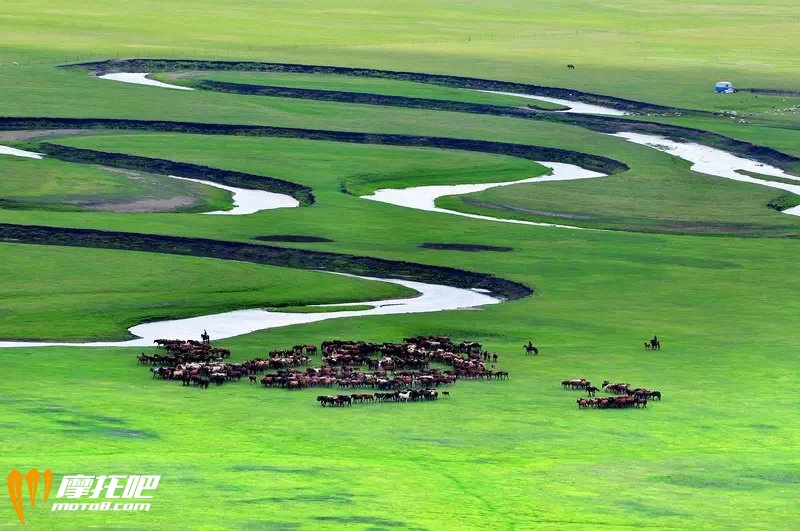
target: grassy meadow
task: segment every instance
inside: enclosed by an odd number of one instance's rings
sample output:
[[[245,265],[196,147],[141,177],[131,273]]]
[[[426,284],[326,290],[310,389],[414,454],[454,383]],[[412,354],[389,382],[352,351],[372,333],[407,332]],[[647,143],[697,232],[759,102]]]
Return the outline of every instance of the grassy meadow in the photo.
[[[39,4],[10,0],[0,14],[0,116],[121,118],[280,126],[492,140],[567,149],[615,158],[631,168],[612,177],[572,182],[525,184],[439,200],[445,208],[612,230],[580,231],[523,226],[420,211],[359,199],[377,188],[510,181],[543,174],[547,169],[529,160],[476,152],[290,139],[111,131],[53,132],[46,141],[70,146],[188,162],[293,181],[313,188],[316,204],[239,216],[205,216],[200,211],[231,207],[229,193],[157,175],[121,173],[100,166],[0,156],[0,223],[113,230],[257,243],[262,235],[297,235],[329,238],[321,242],[265,242],[274,245],[460,268],[524,283],[536,291],[529,297],[475,310],[340,319],[263,331],[215,342],[241,360],[265,355],[270,349],[337,338],[395,342],[412,335],[447,334],[458,340],[475,339],[500,356],[496,369],[510,371],[509,381],[460,381],[438,402],[320,408],[314,399],[323,390],[284,391],[240,382],[202,390],[153,379],[134,359],[141,349],[58,347],[5,349],[0,404],[0,470],[52,469],[57,479],[66,474],[161,474],[150,513],[50,513],[48,504],[24,511],[30,529],[567,529],[590,526],[651,529],[797,529],[800,525],[800,410],[793,392],[800,332],[796,325],[800,220],[765,207],[781,192],[694,173],[684,160],[580,127],[504,117],[136,86],[93,78],[83,70],[57,68],[62,63],[120,57],[149,57],[298,62],[462,75],[555,86],[693,109],[738,112],[738,116],[637,117],[712,131],[800,156],[800,97],[712,94],[714,81],[731,80],[736,86],[796,90],[797,6],[789,0],[772,0],[768,6],[737,0],[589,3],[576,1],[466,3],[450,0],[350,3],[328,0],[256,2],[194,0]],[[24,244],[0,241],[0,339],[89,340],[126,338],[126,328],[141,322],[258,307],[306,311],[305,305],[408,296],[399,286],[298,269],[166,254]],[[411,83],[332,76],[204,72],[179,78],[181,84],[196,78],[524,106],[525,100]],[[664,399],[641,410],[577,410],[579,392],[562,390],[561,379],[617,380],[662,391]],[[192,212],[124,212],[118,205],[186,197]],[[512,247],[504,253],[425,249],[423,243],[455,243]],[[0,497],[0,529],[20,529],[7,496]],[[36,140],[5,132],[0,144],[35,149]],[[641,342],[657,333],[663,343],[661,352],[644,351]],[[539,357],[525,357],[521,347],[529,338],[542,349]]]
[[[0,161],[0,193],[4,208],[42,211],[60,210],[162,211],[182,210],[187,211],[227,210],[231,208],[231,194],[226,191],[201,184],[137,172],[93,166],[71,164],[48,158],[42,160],[12,157],[3,157]]]
[[[167,72],[153,75],[154,79],[178,85],[192,87],[197,85],[196,80],[210,80],[236,83],[322,90],[332,90],[350,92],[359,92],[395,96],[436,99],[495,105],[523,106],[534,102],[529,99],[419,83],[390,80],[331,75],[277,73],[229,72],[172,73]],[[562,109],[563,106],[542,101],[535,101],[537,106],[547,109]]]

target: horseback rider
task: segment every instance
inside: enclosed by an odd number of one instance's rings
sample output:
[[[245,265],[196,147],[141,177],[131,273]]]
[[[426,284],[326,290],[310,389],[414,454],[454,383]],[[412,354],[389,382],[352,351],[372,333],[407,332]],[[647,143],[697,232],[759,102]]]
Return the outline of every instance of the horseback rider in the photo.
[[[656,335],[654,335],[653,339],[650,341],[651,347],[654,350],[660,350],[660,343]]]

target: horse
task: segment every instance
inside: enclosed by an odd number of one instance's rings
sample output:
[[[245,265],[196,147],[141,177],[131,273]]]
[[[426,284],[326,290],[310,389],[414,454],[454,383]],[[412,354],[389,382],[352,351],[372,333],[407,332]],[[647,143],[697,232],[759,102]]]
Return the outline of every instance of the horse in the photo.
[[[537,347],[535,346],[530,342],[527,343],[529,344],[524,345],[524,347],[526,354],[530,354],[532,352],[534,356],[538,355],[539,351]]]
[[[651,349],[651,345],[650,341],[645,341],[644,343],[644,347],[646,350],[650,350]]]
[[[660,342],[658,339],[654,338],[650,341],[650,348],[653,350],[660,350]]]
[[[330,396],[321,395],[317,397],[316,401],[317,400],[323,408],[327,405],[325,404],[335,405],[336,399],[336,397]]]
[[[594,396],[595,396],[595,393],[600,390],[597,387],[593,386],[587,386],[585,390],[587,391],[589,397]]]
[[[649,394],[649,396],[651,399],[660,401],[662,396],[660,391],[650,391]]]
[[[352,399],[350,396],[346,395],[337,395],[335,398],[336,403],[340,405],[344,405],[351,406],[352,404]]]
[[[571,64],[567,64],[567,69],[572,70],[576,69],[575,68],[575,65]]]

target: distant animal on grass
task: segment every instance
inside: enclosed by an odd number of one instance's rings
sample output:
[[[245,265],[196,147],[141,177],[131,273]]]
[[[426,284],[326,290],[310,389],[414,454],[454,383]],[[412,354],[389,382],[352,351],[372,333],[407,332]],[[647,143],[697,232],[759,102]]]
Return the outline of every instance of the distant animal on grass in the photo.
[[[575,69],[575,65],[573,64],[567,64],[567,68],[570,70],[574,70]]]
[[[600,389],[594,386],[589,386],[585,388],[589,396],[595,396],[595,393]]]
[[[660,342],[657,337],[657,336],[653,335],[655,336],[649,341],[651,349],[654,350],[660,350]]]
[[[627,394],[630,390],[630,384],[626,383],[616,383],[612,384],[605,382],[604,383],[603,387],[606,392],[614,394]]]
[[[257,379],[255,375],[250,375],[249,378],[250,385],[251,384],[257,383],[256,382]]]
[[[649,394],[649,396],[651,399],[660,401],[662,396],[661,392],[659,391],[650,391]]]
[[[450,393],[448,391],[444,391],[441,393],[443,397],[448,397],[448,398],[450,397]]]
[[[537,347],[533,345],[531,341],[529,341],[524,347],[526,354],[529,354],[538,355],[539,351]]]
[[[581,389],[585,390],[592,385],[587,379],[581,378],[579,379],[575,379],[563,380],[561,383],[563,388],[567,389]]]
[[[651,349],[651,345],[650,341],[645,341],[644,343],[644,347],[646,350],[650,350]]]

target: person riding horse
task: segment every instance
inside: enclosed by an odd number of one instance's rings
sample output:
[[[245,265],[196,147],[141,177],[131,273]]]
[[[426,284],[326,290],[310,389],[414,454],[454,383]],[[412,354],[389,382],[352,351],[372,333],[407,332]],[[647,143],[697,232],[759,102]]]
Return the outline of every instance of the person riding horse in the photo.
[[[538,355],[538,348],[531,343],[533,342],[529,340],[527,344],[523,346],[527,355],[528,354],[533,353],[533,355]]]
[[[201,339],[204,344],[209,344],[210,342],[210,337],[205,328],[201,336]]]
[[[660,343],[656,335],[654,335],[652,339],[650,341],[651,348],[654,350],[660,350]]]

